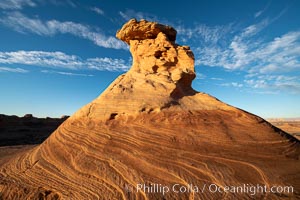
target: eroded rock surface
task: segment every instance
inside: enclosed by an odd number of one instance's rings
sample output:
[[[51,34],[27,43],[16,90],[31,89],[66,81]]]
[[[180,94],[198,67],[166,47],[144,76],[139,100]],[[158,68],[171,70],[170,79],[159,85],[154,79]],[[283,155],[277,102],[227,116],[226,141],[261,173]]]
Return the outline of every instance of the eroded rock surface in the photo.
[[[132,68],[125,74],[116,79],[101,96],[86,107],[79,111],[76,116],[86,115],[92,118],[99,118],[110,119],[112,114],[115,117],[135,115],[145,111],[158,112],[164,109],[172,107],[174,109],[184,109],[189,102],[189,97],[197,93],[191,87],[192,82],[195,77],[194,64],[194,57],[193,53],[188,46],[181,46],[175,43],[176,32],[172,27],[161,25],[155,22],[148,22],[144,20],[139,22],[135,20],[130,20],[117,33],[117,37],[130,44],[130,50],[133,60]],[[225,104],[218,104],[222,107]],[[112,102],[109,104],[106,102]]]
[[[163,33],[167,36],[169,40],[174,42],[176,39],[176,35],[177,33],[175,29],[169,26],[163,25],[156,22],[149,22],[145,20],[141,20],[140,22],[135,19],[130,19],[122,28],[122,29],[117,32],[116,37],[122,40],[128,44],[130,43],[130,40],[140,40],[151,39],[155,39],[159,33]]]

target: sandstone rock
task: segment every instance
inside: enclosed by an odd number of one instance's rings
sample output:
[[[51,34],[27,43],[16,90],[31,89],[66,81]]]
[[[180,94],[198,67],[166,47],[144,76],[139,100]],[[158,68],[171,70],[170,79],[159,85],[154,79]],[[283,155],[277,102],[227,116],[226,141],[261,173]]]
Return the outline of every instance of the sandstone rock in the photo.
[[[278,194],[260,193],[255,196],[243,193],[223,193],[206,191],[177,193],[171,191],[167,193],[136,191],[137,184],[159,184],[172,187],[175,183],[186,187],[189,183],[198,186],[214,184],[220,186],[232,185],[240,187],[244,184],[269,186],[278,184],[295,186],[293,194],[289,194],[286,198],[297,199],[300,193],[299,144],[296,139],[277,129],[259,117],[226,104],[207,94],[192,90],[191,83],[195,77],[193,52],[188,47],[175,44],[175,32],[172,28],[150,22],[131,20],[116,35],[129,44],[133,59],[133,65],[127,73],[120,76],[96,99],[82,108],[67,120],[41,145],[13,159],[0,169],[0,184],[4,199],[14,199],[14,193],[20,199],[31,199],[36,196],[38,187],[42,187],[42,199],[50,192],[55,198],[68,199],[210,199],[279,199]]]
[[[133,63],[131,69],[125,74],[121,76],[112,83],[102,95],[76,113],[74,117],[80,117],[84,115],[94,119],[110,120],[113,114],[115,119],[122,116],[135,115],[145,111],[145,110],[158,112],[172,105],[172,109],[185,109],[186,105],[189,101],[189,96],[197,93],[192,89],[191,84],[195,77],[194,64],[194,57],[193,53],[188,46],[181,46],[172,41],[167,37],[171,34],[165,30],[174,30],[171,27],[157,24],[153,22],[130,20],[117,34],[119,38],[128,41],[124,37],[137,34],[140,40],[134,39],[129,40],[131,55],[132,53]],[[151,33],[153,37],[142,37],[146,31],[148,35]],[[218,105],[224,107],[223,103]],[[170,33],[176,33],[175,30]]]
[[[136,19],[130,19],[122,28],[122,29],[117,32],[116,37],[122,40],[128,44],[130,43],[130,40],[138,40],[151,39],[155,39],[158,34],[162,32],[166,35],[169,40],[174,42],[176,39],[176,35],[177,33],[175,29],[169,26],[162,25],[155,22],[149,22],[145,20],[141,20],[139,23]]]

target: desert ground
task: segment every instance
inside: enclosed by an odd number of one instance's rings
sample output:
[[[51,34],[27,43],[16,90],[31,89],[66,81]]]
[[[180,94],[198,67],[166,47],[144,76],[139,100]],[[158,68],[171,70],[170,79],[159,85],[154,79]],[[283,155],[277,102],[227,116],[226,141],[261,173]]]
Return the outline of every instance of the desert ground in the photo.
[[[297,138],[299,141],[300,139],[300,119],[298,118],[294,118],[296,119],[268,119],[269,122],[275,126],[281,129]]]

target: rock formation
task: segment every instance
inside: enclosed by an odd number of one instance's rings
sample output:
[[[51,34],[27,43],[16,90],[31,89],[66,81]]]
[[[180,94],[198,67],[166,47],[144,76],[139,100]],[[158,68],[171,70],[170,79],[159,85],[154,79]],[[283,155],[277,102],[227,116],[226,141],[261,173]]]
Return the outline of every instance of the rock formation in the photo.
[[[121,40],[122,40],[128,44],[130,44],[130,41],[134,40],[155,39],[159,33],[161,33],[165,34],[170,41],[175,42],[177,33],[175,29],[169,26],[162,25],[155,22],[149,22],[145,20],[141,20],[139,23],[136,19],[132,19],[126,23],[121,30],[118,31],[116,36]]]
[[[96,99],[82,108],[64,122],[44,143],[32,150],[19,155],[0,168],[0,189],[3,199],[154,199],[280,199],[283,194],[259,193],[253,196],[249,193],[230,193],[210,192],[209,190],[199,191],[204,185],[214,184],[221,187],[228,185],[239,186],[245,184],[264,185],[268,188],[274,185],[292,185],[295,191],[283,197],[299,199],[300,181],[299,142],[257,116],[228,105],[207,94],[198,92],[192,89],[191,84],[195,76],[193,54],[189,47],[175,44],[176,31],[171,27],[152,22],[131,20],[117,32],[117,37],[130,45],[133,62],[131,69],[119,77]],[[137,190],[137,184],[144,184],[149,187],[156,185],[170,187],[170,192]],[[176,184],[188,188],[190,184],[200,189],[177,193],[171,189]]]

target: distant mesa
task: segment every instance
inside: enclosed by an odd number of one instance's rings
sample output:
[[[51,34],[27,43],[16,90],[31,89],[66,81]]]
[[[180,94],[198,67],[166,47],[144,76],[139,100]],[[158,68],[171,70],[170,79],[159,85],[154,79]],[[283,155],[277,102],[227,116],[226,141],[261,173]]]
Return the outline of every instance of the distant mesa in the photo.
[[[33,115],[31,114],[26,114],[22,117],[27,118],[33,118]]]
[[[66,120],[66,118],[48,118],[50,117],[43,118],[39,118],[35,117],[31,114],[27,114],[22,117],[19,117],[15,115],[11,116],[0,114],[0,147],[6,146],[23,145],[35,144],[39,144],[45,140],[62,122]]]
[[[191,85],[195,77],[194,56],[190,48],[175,43],[176,33],[175,28],[144,20],[138,21],[134,19],[127,22],[117,33],[117,37],[129,44],[133,60],[132,66],[128,72],[120,76],[97,98],[80,109],[60,125],[47,140],[35,148],[15,157],[0,167],[0,185],[3,199],[150,199],[255,199],[279,199],[283,196],[290,199],[300,199],[300,146],[298,140],[257,116],[222,102],[207,94],[195,91]],[[242,186],[246,184],[265,186],[269,188],[274,185],[293,186],[294,192],[282,194],[264,192],[253,195],[249,193],[227,193],[200,191],[202,185],[225,186]],[[198,187],[198,192],[175,192],[171,190],[165,194],[145,189],[137,190],[138,184],[149,186],[156,184],[171,187],[176,184],[185,188],[191,184]]]
[[[62,119],[66,120],[66,119],[70,117],[71,116],[66,115],[62,115],[61,118]]]

